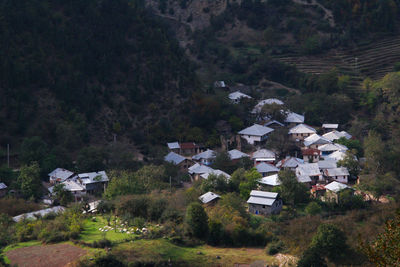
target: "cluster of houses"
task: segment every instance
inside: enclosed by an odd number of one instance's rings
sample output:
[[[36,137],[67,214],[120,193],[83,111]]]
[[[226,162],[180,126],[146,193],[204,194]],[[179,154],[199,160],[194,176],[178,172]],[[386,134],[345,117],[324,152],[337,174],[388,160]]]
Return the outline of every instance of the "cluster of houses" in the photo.
[[[352,188],[348,186],[350,174],[347,168],[338,166],[338,161],[343,160],[346,155],[347,147],[336,142],[340,138],[351,139],[351,135],[344,131],[339,131],[339,124],[323,124],[318,130],[304,123],[305,116],[289,111],[282,111],[285,119],[281,122],[265,117],[257,116],[265,105],[273,104],[278,105],[285,104],[279,99],[272,98],[262,100],[257,103],[251,112],[257,119],[258,123],[244,129],[237,133],[240,137],[253,147],[255,151],[251,153],[245,153],[236,149],[227,151],[232,161],[238,160],[245,157],[251,159],[256,169],[261,175],[258,190],[253,190],[248,201],[249,212],[265,215],[279,213],[282,207],[282,201],[277,193],[268,192],[274,187],[281,185],[277,174],[281,170],[289,170],[294,172],[297,180],[308,187],[313,196],[328,201],[338,201],[338,192]],[[220,170],[216,170],[210,167],[215,160],[217,152],[192,143],[190,152],[186,149],[188,143],[175,143],[168,143],[169,154],[165,156],[165,160],[178,166],[183,172],[187,171],[193,180],[207,179],[210,174],[222,175],[230,180],[230,175]],[[271,133],[280,126],[288,129],[288,136],[294,142],[301,152],[301,157],[287,155],[284,159],[277,159],[276,152],[265,148],[265,143]],[[217,194],[209,192],[198,198],[205,204],[213,203],[221,197]],[[228,95],[233,104],[239,104],[242,99],[252,97],[237,91]]]
[[[88,195],[92,195],[98,192],[103,192],[108,184],[109,179],[105,171],[75,174],[74,172],[61,168],[57,168],[48,174],[49,178],[50,185],[51,185],[48,189],[50,195],[54,194],[54,187],[59,184],[63,185],[64,190],[71,192],[76,202],[77,201],[82,201],[83,197]]]

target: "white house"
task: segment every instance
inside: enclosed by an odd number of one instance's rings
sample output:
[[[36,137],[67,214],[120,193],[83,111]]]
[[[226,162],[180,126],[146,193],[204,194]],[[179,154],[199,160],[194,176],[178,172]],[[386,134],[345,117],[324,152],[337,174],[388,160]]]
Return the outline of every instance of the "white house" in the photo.
[[[276,158],[276,156],[274,152],[270,150],[266,149],[260,149],[254,152],[253,151],[252,158],[253,159],[255,165],[262,162],[273,163],[275,162]]]
[[[274,130],[271,128],[256,124],[254,124],[254,125],[244,129],[238,133],[243,139],[247,140],[248,143],[253,145],[254,144],[258,144],[265,141],[268,137],[268,133],[269,135]]]
[[[50,183],[53,184],[62,182],[66,180],[74,175],[74,173],[70,171],[63,168],[57,168],[48,174]]]
[[[192,157],[192,159],[205,165],[211,165],[214,161],[216,157],[216,152],[212,150],[208,149],[207,150],[196,155]]]
[[[253,190],[250,192],[250,196],[247,201],[249,208],[249,212],[253,213],[254,214],[266,215],[275,214],[279,214],[282,209],[282,201],[279,197],[278,193],[268,192]]]
[[[324,170],[330,169],[337,168],[337,164],[335,160],[320,160],[319,162],[318,160],[318,165],[320,170],[323,172],[324,172]]]
[[[232,103],[236,104],[240,103],[240,102],[242,98],[246,98],[250,99],[253,98],[245,94],[240,92],[241,91],[235,91],[237,92],[230,93],[229,96],[228,96]]]
[[[300,124],[291,128],[290,128],[288,133],[293,140],[297,141],[301,141],[313,134],[315,134],[317,131],[313,128],[312,127],[305,124]]]
[[[324,170],[324,174],[328,181],[336,181],[338,182],[347,184],[348,182],[349,174],[350,176],[348,169],[344,167],[338,167],[340,168],[336,168],[328,169]]]
[[[319,146],[331,143],[331,141],[315,133],[311,135],[304,139],[304,143],[303,141],[304,146],[308,148],[319,149]]]
[[[106,187],[109,180],[109,179],[105,171],[97,171],[99,172],[83,173],[79,174],[75,177],[71,179],[73,179],[73,181],[77,182],[82,185],[85,189],[87,193],[92,193],[104,191]]]
[[[257,170],[263,177],[271,174],[279,172],[279,169],[277,168],[273,165],[268,163],[262,162],[263,163],[259,163],[256,167]]]
[[[181,171],[187,171],[188,168],[192,165],[192,161],[174,152],[171,152],[165,156],[164,159],[166,161],[178,166]]]
[[[304,160],[299,158],[293,157],[285,157],[287,158],[283,159],[276,164],[276,167],[287,170],[290,170],[295,171],[295,170],[300,164],[304,164]]]
[[[192,179],[197,180],[200,178],[200,175],[214,171],[215,170],[205,165],[199,164],[200,163],[195,163],[194,165],[188,168],[188,173],[191,175]]]
[[[339,125],[337,124],[324,124],[323,123],[322,128],[324,132],[328,132],[333,130],[337,130]]]
[[[75,201],[81,201],[84,195],[85,196],[86,195],[86,191],[85,186],[84,186],[76,181],[69,179],[71,180],[67,180],[60,183],[62,185],[64,185],[64,190],[69,191],[72,195],[73,196]],[[54,192],[54,186],[48,188],[49,191],[53,196]]]
[[[319,181],[323,181],[322,173],[321,172],[319,168],[318,163],[306,163],[304,164],[298,165],[295,172],[298,179],[302,179],[307,176],[311,178],[313,184],[317,183]]]
[[[333,142],[333,141],[341,138],[342,137],[347,138],[345,139],[350,139],[353,137],[350,134],[344,131],[338,132],[340,131],[333,130],[323,135],[321,135],[325,138]]]

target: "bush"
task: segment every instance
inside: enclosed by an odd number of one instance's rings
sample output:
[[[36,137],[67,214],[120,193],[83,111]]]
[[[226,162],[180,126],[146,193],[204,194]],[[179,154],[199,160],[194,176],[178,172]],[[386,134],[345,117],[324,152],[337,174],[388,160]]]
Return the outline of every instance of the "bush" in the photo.
[[[133,221],[133,226],[140,228],[140,229],[144,227],[146,222],[144,218],[140,217],[135,217]]]
[[[266,252],[270,255],[274,255],[284,250],[284,243],[282,241],[278,240],[279,241],[274,241],[267,245]]]
[[[313,201],[314,202],[310,202],[306,207],[305,210],[307,214],[311,215],[315,215],[321,213],[322,209],[320,205],[317,203]]]
[[[110,240],[106,239],[100,239],[102,240],[95,241],[93,242],[92,247],[97,248],[103,248],[110,247],[112,246],[112,242]]]

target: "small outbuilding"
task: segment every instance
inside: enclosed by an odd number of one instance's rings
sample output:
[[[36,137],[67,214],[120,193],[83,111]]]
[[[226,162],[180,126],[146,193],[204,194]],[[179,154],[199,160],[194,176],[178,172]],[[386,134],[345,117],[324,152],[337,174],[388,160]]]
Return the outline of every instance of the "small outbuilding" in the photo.
[[[252,190],[250,193],[250,197],[247,201],[249,208],[249,212],[255,214],[266,215],[275,214],[279,214],[282,209],[283,202],[282,201],[279,197],[279,193],[260,191],[256,190]]]
[[[206,205],[214,204],[219,198],[220,200],[220,195],[217,194],[212,192],[207,192],[199,197],[199,200],[204,204],[208,204]]]

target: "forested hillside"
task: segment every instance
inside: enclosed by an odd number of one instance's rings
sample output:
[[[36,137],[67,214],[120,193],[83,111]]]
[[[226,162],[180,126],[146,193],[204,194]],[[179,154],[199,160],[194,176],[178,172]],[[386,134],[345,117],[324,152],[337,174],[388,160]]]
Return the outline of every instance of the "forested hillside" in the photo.
[[[96,0],[82,1],[38,1],[1,1],[0,6],[1,57],[0,74],[1,83],[0,92],[0,123],[2,130],[0,141],[3,149],[8,142],[14,150],[18,148],[23,137],[39,135],[50,147],[57,146],[74,151],[90,143],[98,143],[103,144],[113,138],[113,133],[133,139],[142,137],[144,125],[156,122],[162,117],[168,115],[166,108],[176,107],[179,113],[179,105],[196,86],[196,80],[191,65],[183,54],[176,41],[163,24],[155,20],[144,8],[142,1],[112,0],[100,1]]]

